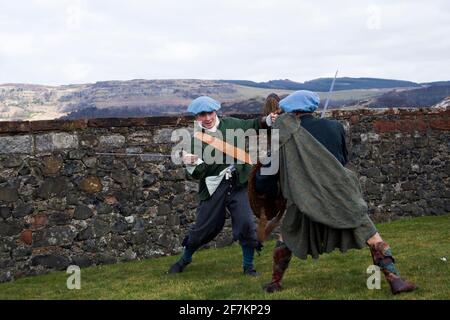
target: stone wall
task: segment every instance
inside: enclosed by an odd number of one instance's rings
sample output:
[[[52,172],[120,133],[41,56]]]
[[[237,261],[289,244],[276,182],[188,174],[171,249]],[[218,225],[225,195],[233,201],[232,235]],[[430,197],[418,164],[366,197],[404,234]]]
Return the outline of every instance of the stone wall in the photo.
[[[62,270],[72,264],[85,266],[174,254],[180,251],[183,236],[195,217],[197,183],[187,177],[183,168],[172,164],[169,157],[104,155],[96,154],[101,152],[130,153],[151,153],[170,154],[172,144],[170,140],[172,129],[192,125],[192,117],[158,117],[154,118],[104,119],[65,121],[0,122],[0,281],[7,281],[27,275],[38,274],[53,270]],[[449,184],[450,110],[415,109],[333,111],[329,116],[341,120],[346,128],[352,166],[358,173],[374,221],[384,221],[409,216],[438,215],[450,212],[450,191]],[[225,231],[210,245],[221,246],[231,243],[229,219]]]

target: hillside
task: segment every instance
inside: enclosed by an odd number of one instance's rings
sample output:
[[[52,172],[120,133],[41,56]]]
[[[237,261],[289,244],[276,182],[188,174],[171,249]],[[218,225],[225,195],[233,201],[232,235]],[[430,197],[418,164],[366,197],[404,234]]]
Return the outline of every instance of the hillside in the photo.
[[[323,92],[329,91],[333,78],[320,78],[301,83],[292,81],[287,79],[283,80],[273,80],[266,82],[257,82],[242,80],[220,80],[224,83],[230,83],[252,87],[276,89],[297,90],[307,90]],[[336,80],[334,88],[335,91],[345,90],[362,89],[400,88],[406,88],[421,87],[421,85],[417,83],[408,81],[387,79],[367,78],[357,78],[341,77]]]
[[[0,121],[23,120],[37,120],[63,118],[68,119],[106,117],[135,117],[161,115],[172,115],[184,113],[188,104],[195,98],[202,95],[208,95],[222,102],[222,113],[260,113],[265,97],[273,91],[283,97],[294,90],[305,89],[317,91],[324,105],[332,78],[322,78],[301,83],[285,80],[276,80],[260,83],[242,80],[197,80],[193,79],[173,80],[149,80],[105,81],[88,84],[81,84],[57,86],[50,86],[27,84],[0,84]],[[352,106],[379,107],[397,107],[432,106],[450,94],[448,82],[443,81],[434,83],[422,84],[406,81],[366,78],[338,78],[328,108],[336,108]]]
[[[61,118],[66,119],[99,118],[120,117],[137,117],[163,115],[167,115],[185,113],[186,107],[189,101],[186,101],[186,104],[174,105],[167,105],[163,106],[159,105],[143,106],[128,106],[99,108],[94,106],[85,107],[72,112]],[[358,101],[365,100],[369,100],[382,94],[391,89],[369,89],[367,90],[350,90],[334,92],[329,105],[329,109],[351,105]],[[264,94],[247,99],[223,100],[222,107],[220,111],[223,114],[253,114],[261,112],[266,94],[264,91]],[[323,92],[318,92],[321,99],[320,105],[323,106],[329,93]],[[281,90],[272,90],[282,97],[286,96],[290,91],[284,92]]]
[[[440,102],[447,97],[450,96],[450,85],[436,85],[410,90],[406,90],[396,89],[385,93],[377,97],[375,97],[366,105],[371,108],[402,107],[430,107]]]
[[[253,88],[207,80],[132,80],[128,81],[109,81],[86,84],[52,87],[54,86],[39,86],[23,84],[8,84],[0,85],[0,120],[31,120],[52,119],[62,117],[71,113],[84,115],[84,110],[96,110],[100,114],[128,116],[176,114],[183,112],[192,99],[202,95],[208,95],[225,103],[233,103],[254,98],[263,99],[273,90],[267,89]],[[289,90],[277,90],[278,94],[289,94]]]

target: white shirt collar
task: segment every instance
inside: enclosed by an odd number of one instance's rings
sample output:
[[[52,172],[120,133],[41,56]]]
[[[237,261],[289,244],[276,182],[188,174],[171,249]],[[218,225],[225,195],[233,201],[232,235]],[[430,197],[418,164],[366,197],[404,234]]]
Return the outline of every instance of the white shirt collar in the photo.
[[[200,121],[197,121],[197,124],[203,129],[208,132],[216,132],[220,123],[220,120],[216,113],[216,118],[215,125],[211,128],[208,129],[208,128],[203,127]]]

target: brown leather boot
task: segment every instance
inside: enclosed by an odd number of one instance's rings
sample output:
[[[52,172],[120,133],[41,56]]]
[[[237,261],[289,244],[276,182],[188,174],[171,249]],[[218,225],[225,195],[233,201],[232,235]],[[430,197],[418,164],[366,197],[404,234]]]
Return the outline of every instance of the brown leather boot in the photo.
[[[286,270],[287,269],[292,256],[291,250],[282,242],[278,241],[273,251],[273,266],[272,281],[264,285],[263,288],[267,293],[271,293],[282,290],[281,281]]]
[[[417,289],[418,287],[414,284],[406,281],[401,278],[399,273],[395,265],[395,261],[392,255],[391,250],[388,244],[384,242],[379,242],[369,247],[371,252],[374,264],[378,266],[384,274],[390,286],[392,294],[398,294],[404,292],[409,292]]]

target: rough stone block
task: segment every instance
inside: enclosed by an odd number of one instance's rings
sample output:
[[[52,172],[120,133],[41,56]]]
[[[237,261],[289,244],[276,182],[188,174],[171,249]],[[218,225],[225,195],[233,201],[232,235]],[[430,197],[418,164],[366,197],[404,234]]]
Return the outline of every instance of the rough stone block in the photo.
[[[32,258],[32,265],[35,266],[41,265],[48,268],[53,268],[59,270],[63,270],[67,268],[70,264],[71,260],[68,258],[64,256],[57,254],[47,254],[49,255],[44,255],[36,256]]]
[[[24,154],[30,154],[33,152],[33,148],[32,137],[29,135],[22,135],[18,136],[8,136],[0,137],[0,154],[13,154],[17,153]]]
[[[171,140],[173,129],[169,128],[163,128],[165,129],[161,129],[157,130],[153,138],[153,142],[157,144],[169,144],[173,143]]]
[[[18,195],[18,191],[16,188],[12,187],[0,187],[0,201],[5,202],[13,202],[17,201],[19,197]]]
[[[45,152],[64,149],[72,149],[78,148],[79,144],[78,137],[76,134],[65,133],[64,132],[60,133],[53,133],[38,135],[35,137],[36,141],[36,152]]]
[[[125,137],[122,135],[103,135],[105,136],[100,136],[99,141],[99,145],[102,147],[122,147],[125,143]]]

